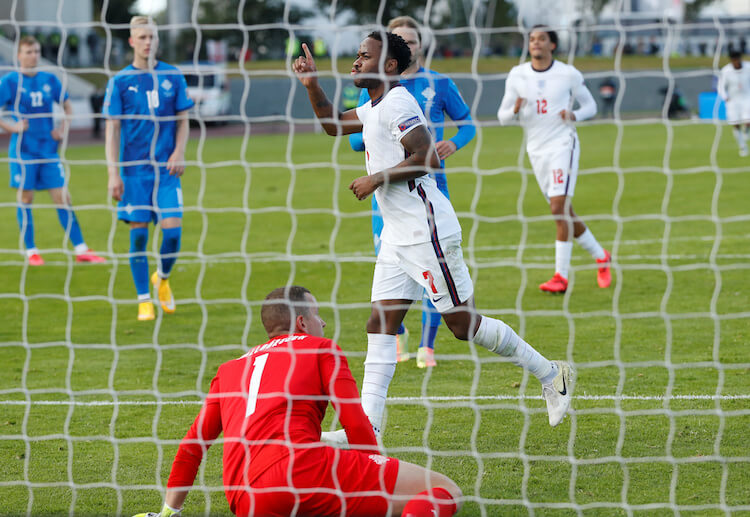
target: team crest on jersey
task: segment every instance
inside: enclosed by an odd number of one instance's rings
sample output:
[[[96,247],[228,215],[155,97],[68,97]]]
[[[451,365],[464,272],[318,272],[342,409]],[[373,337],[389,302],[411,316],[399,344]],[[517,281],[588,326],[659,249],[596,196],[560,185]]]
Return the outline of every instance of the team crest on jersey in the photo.
[[[422,92],[422,96],[429,102],[431,102],[436,94],[435,90],[430,87],[426,87]]]
[[[538,88],[543,89],[545,86],[545,80],[541,79],[543,80],[538,80]]]
[[[420,117],[416,116],[409,119],[402,123],[398,126],[399,130],[402,131],[402,132],[418,123],[420,119],[418,118]]]
[[[381,466],[388,462],[388,458],[381,455],[374,454],[370,454],[368,458],[375,463],[380,466]]]
[[[164,79],[161,84],[161,85],[163,89],[168,91],[172,88],[172,84],[168,79]]]
[[[47,93],[49,93],[51,91],[51,87],[47,84],[46,84],[41,88]]]

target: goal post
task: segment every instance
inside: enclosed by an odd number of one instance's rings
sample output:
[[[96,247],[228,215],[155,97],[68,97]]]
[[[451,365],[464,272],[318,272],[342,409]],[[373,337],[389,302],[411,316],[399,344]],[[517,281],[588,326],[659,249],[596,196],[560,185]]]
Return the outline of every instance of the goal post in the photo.
[[[582,145],[575,209],[613,256],[612,287],[596,287],[596,264],[581,247],[574,247],[568,292],[554,297],[537,289],[554,272],[554,221],[528,162],[521,127],[500,127],[496,115],[510,67],[528,60],[528,13],[519,11],[514,24],[496,25],[487,17],[504,2],[430,2],[410,15],[425,23],[425,9],[462,9],[426,28],[426,66],[453,79],[471,111],[477,137],[445,161],[451,201],[462,225],[462,245],[481,313],[502,319],[549,358],[568,360],[579,370],[571,415],[551,429],[537,381],[484,349],[456,340],[442,324],[436,343],[437,367],[420,370],[413,360],[399,364],[389,390],[383,443],[387,454],[443,472],[457,482],[464,494],[461,515],[731,515],[750,511],[750,458],[745,441],[750,418],[748,334],[750,253],[747,167],[713,90],[729,44],[738,46],[747,23],[738,18],[681,19],[603,14],[576,25],[560,25],[578,11],[547,2],[545,21],[563,35],[556,57],[579,68],[598,105],[598,117],[575,125]],[[385,23],[394,6],[381,1],[366,22],[344,13],[291,2],[270,3],[264,13],[259,2],[196,3],[184,20],[157,15],[164,54],[198,77],[195,95],[207,112],[195,111],[185,162],[182,247],[170,280],[178,306],[174,315],[157,310],[155,322],[136,322],[137,303],[129,265],[130,236],[108,194],[104,139],[91,136],[90,86],[74,91],[74,78],[108,78],[129,63],[127,42],[116,37],[127,25],[69,18],[65,8],[50,18],[40,1],[14,0],[0,10],[0,72],[18,72],[17,42],[22,32],[44,37],[42,70],[56,74],[71,91],[74,125],[59,147],[69,190],[87,244],[108,259],[105,264],[78,264],[49,195],[37,191],[32,206],[37,245],[46,265],[29,266],[18,234],[16,189],[0,190],[0,263],[0,515],[131,515],[160,508],[176,448],[197,414],[219,365],[266,341],[259,310],[265,295],[276,287],[296,284],[308,287],[320,303],[327,334],[344,349],[355,378],[361,387],[373,265],[370,201],[358,202],[347,186],[365,171],[363,154],[352,151],[347,139],[319,133],[304,90],[290,69],[295,42],[322,40],[320,75],[325,90],[341,110],[351,84],[348,71],[360,38]],[[209,450],[185,506],[184,515],[230,515],[224,492],[220,438]],[[415,303],[406,320],[413,353],[421,335],[421,303]],[[147,252],[151,273],[156,269],[162,232],[151,225]],[[0,169],[9,170],[8,136],[0,134]],[[208,18],[209,10],[224,6],[233,18]],[[227,55],[227,63],[205,65],[210,55]],[[330,409],[322,430],[338,427]],[[210,111],[218,106],[228,93],[230,111]],[[4,105],[3,120],[11,119],[13,103]],[[61,36],[56,53],[46,39]],[[446,137],[455,135],[455,124],[446,122]],[[78,38],[74,57],[70,34]]]

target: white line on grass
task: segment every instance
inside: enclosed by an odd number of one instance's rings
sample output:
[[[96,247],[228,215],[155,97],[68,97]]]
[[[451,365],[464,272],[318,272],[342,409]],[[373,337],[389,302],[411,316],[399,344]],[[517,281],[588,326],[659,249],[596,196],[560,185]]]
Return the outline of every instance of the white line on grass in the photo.
[[[643,395],[584,395],[573,396],[574,399],[595,401],[599,400],[620,401],[648,401],[683,400],[687,401],[694,400],[717,400],[721,401],[738,400],[750,400],[750,394],[722,395],[702,395],[698,394],[688,395],[655,396]],[[156,401],[152,400],[142,401],[129,400],[116,402],[110,401],[84,401],[40,400],[38,401],[31,401],[31,405],[40,406],[127,406],[184,405],[196,405],[204,403],[199,400],[168,400]],[[426,402],[483,401],[524,400],[541,400],[542,396],[508,395],[495,395],[493,396],[439,396],[417,397],[389,397],[388,401],[393,403],[404,402]],[[0,405],[13,406],[25,406],[29,402],[22,400],[0,400]]]

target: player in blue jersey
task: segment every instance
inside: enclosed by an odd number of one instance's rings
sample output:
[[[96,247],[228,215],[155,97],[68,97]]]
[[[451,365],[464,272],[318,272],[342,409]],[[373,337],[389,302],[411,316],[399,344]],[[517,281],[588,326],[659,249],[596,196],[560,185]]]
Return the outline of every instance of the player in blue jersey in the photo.
[[[17,57],[20,71],[11,71],[0,80],[0,107],[13,118],[13,123],[0,118],[0,127],[11,134],[9,149],[10,186],[17,190],[17,218],[29,265],[37,266],[45,264],[35,244],[33,219],[31,207],[36,190],[48,190],[57,210],[59,221],[74,247],[77,262],[105,262],[104,258],[98,256],[89,249],[84,240],[77,218],[71,207],[71,198],[67,189],[65,171],[58,154],[58,143],[64,138],[72,111],[71,103],[58,78],[50,73],[37,70],[40,54],[40,44],[33,36],[24,36],[19,42]],[[54,102],[63,106],[66,117],[56,129],[53,114]]]
[[[156,27],[148,17],[136,16],[131,19],[129,43],[133,49],[134,62],[116,74],[108,83],[103,112],[107,118],[106,133],[106,152],[108,164],[108,189],[111,196],[118,201],[118,218],[130,224],[130,264],[139,303],[138,320],[154,320],[154,308],[149,292],[149,274],[146,250],[149,234],[149,223],[159,224],[163,233],[157,272],[150,276],[162,308],[166,313],[173,313],[176,307],[168,279],[180,249],[183,203],[180,178],[184,171],[184,155],[189,133],[188,110],[195,104],[188,98],[186,82],[182,74],[177,68],[156,60],[158,39]]]
[[[410,66],[402,74],[401,84],[416,98],[429,123],[429,128],[434,137],[441,165],[444,169],[444,160],[463,147],[475,137],[476,130],[471,118],[469,108],[461,96],[454,82],[448,77],[426,69],[420,65],[422,54],[422,42],[418,23],[411,16],[400,16],[389,21],[388,30],[404,39],[411,50],[412,58]],[[420,368],[436,366],[434,355],[434,344],[441,317],[426,294],[423,298],[422,334],[417,355],[417,364]],[[379,251],[383,221],[374,195],[372,201],[372,226],[376,255]],[[398,336],[398,362],[410,359],[407,345],[408,333],[402,324]],[[458,133],[451,138],[444,141],[445,113],[458,125]],[[356,151],[364,151],[362,132],[349,135],[351,148]],[[437,172],[433,174],[440,190],[449,198],[446,176],[444,172]],[[363,105],[369,101],[368,90],[362,88],[358,105]]]

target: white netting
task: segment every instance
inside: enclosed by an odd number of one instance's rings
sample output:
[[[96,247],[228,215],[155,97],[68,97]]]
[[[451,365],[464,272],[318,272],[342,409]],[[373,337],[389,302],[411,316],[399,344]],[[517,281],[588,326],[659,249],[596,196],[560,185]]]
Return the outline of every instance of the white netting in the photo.
[[[385,444],[389,454],[442,471],[458,482],[465,495],[463,515],[729,514],[750,510],[750,460],[744,438],[750,421],[747,342],[750,311],[746,159],[740,159],[729,128],[716,118],[719,104],[711,104],[709,119],[696,118],[699,92],[710,92],[729,43],[739,46],[748,22],[717,17],[690,23],[659,15],[636,24],[627,16],[592,18],[562,40],[561,54],[582,71],[602,110],[601,83],[614,79],[613,116],[580,124],[581,168],[574,206],[614,257],[613,286],[605,291],[594,286],[595,264],[578,248],[574,253],[570,290],[562,297],[543,296],[536,288],[553,270],[553,222],[529,168],[519,128],[500,128],[494,117],[510,66],[526,58],[523,13],[512,24],[500,27],[486,15],[502,3],[462,2],[451,23],[432,27],[427,65],[454,78],[477,122],[477,138],[446,162],[451,198],[463,225],[464,249],[482,312],[504,319],[547,357],[571,360],[580,371],[573,412],[560,427],[550,430],[536,381],[481,349],[457,341],[441,326],[435,370],[418,370],[413,362],[399,365],[389,395]],[[363,157],[351,151],[346,141],[317,134],[306,94],[289,70],[285,39],[322,36],[334,61],[321,60],[321,80],[332,101],[342,102],[352,45],[375,25],[355,25],[353,18],[304,15],[294,20],[292,4],[283,4],[273,20],[205,20],[205,3],[195,2],[184,20],[171,18],[159,28],[172,63],[186,58],[202,84],[225,81],[233,99],[231,113],[206,112],[196,118],[187,158],[183,247],[172,280],[178,304],[176,315],[157,314],[155,323],[137,323],[135,297],[128,264],[128,236],[107,196],[103,139],[88,138],[92,88],[76,81],[82,77],[100,84],[128,62],[125,42],[117,37],[128,26],[72,17],[68,5],[16,0],[0,10],[2,72],[16,71],[15,44],[21,33],[60,34],[60,46],[50,43],[40,68],[54,72],[71,92],[74,108],[73,129],[59,150],[86,242],[109,260],[105,265],[77,264],[46,194],[38,193],[33,207],[37,244],[47,263],[41,269],[26,265],[16,223],[15,190],[5,189],[0,201],[6,224],[1,231],[0,314],[0,515],[128,515],[159,507],[176,446],[195,416],[217,366],[265,340],[258,314],[261,300],[274,287],[290,283],[306,285],[319,298],[332,336],[348,354],[355,378],[361,383],[373,262],[369,205],[356,202],[346,186],[363,171]],[[229,513],[222,486],[220,443],[210,451],[186,505],[187,515]],[[210,41],[225,36],[234,59],[224,67],[198,68]],[[414,349],[420,325],[417,306],[406,319]],[[638,56],[639,44],[657,45],[654,57]],[[153,271],[158,250],[158,231],[148,252]],[[278,60],[243,61],[249,52]],[[242,2],[227,11],[248,9],[256,3]],[[385,17],[391,7],[381,2],[379,14]],[[680,112],[680,97],[692,106]],[[73,33],[80,49],[71,53]]]

